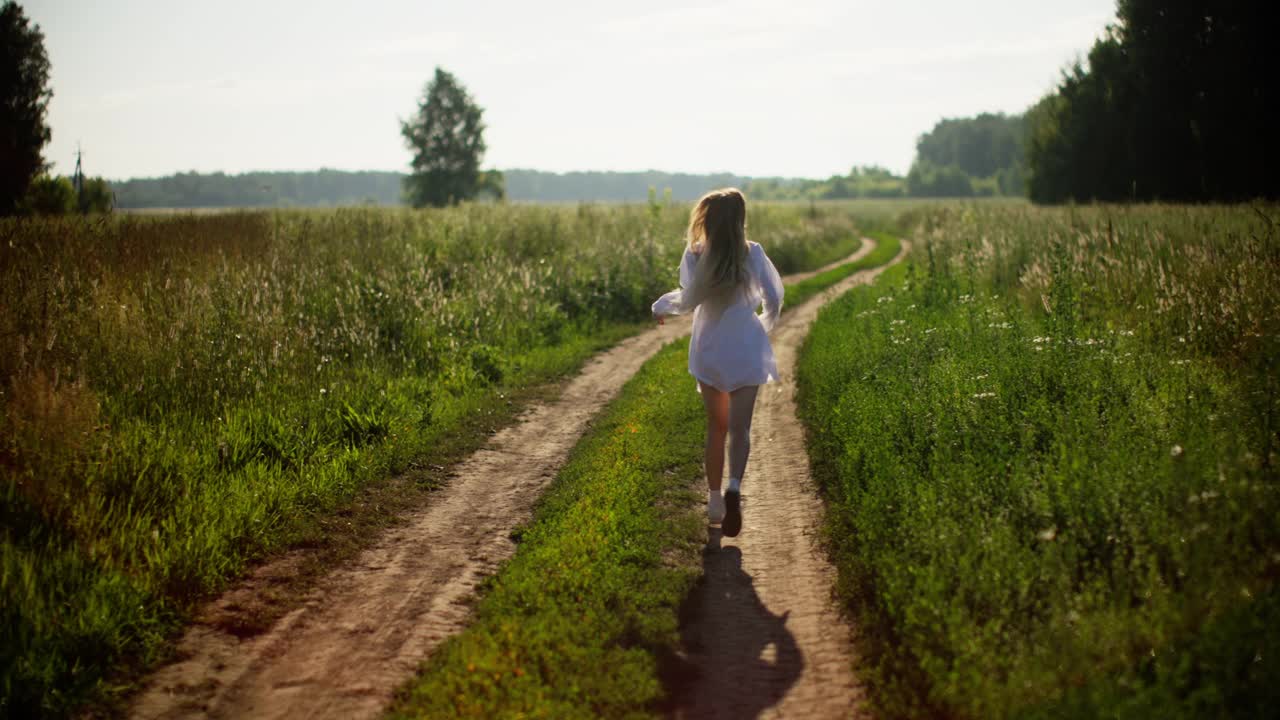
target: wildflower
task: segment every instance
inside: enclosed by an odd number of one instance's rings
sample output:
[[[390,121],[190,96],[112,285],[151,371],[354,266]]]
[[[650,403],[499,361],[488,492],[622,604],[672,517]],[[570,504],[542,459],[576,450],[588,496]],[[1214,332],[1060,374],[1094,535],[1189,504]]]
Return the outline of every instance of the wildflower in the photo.
[[[327,389],[323,387],[319,389],[319,392],[322,396],[327,394]]]
[[[1037,538],[1042,541],[1050,542],[1055,540],[1057,532],[1056,526],[1052,526],[1037,533]]]
[[[995,397],[997,393],[991,392],[980,392],[971,396],[975,399],[981,399]]]
[[[896,319],[898,320],[894,320],[889,324],[894,325],[900,325],[905,324],[905,321],[900,319]]]
[[[1180,445],[1176,444],[1172,446],[1170,453],[1172,458],[1177,458],[1181,457],[1184,453],[1184,449]]]

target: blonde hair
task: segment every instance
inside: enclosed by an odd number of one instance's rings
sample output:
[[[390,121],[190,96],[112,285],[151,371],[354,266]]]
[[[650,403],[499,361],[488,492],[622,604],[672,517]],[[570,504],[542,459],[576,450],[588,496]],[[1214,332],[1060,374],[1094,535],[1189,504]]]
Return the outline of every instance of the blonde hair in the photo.
[[[691,307],[707,301],[728,302],[748,281],[748,247],[745,234],[746,218],[746,203],[744,194],[736,188],[726,188],[709,192],[700,198],[691,213],[687,236],[689,249],[699,255],[691,287],[686,292],[685,303]]]

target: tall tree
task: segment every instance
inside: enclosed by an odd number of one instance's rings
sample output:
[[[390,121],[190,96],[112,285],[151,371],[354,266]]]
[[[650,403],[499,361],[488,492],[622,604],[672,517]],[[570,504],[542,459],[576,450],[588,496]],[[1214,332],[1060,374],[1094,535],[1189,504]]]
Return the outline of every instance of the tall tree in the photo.
[[[479,167],[486,147],[483,137],[485,127],[482,121],[483,109],[477,105],[453,75],[437,67],[433,78],[425,89],[416,114],[409,120],[402,123],[402,133],[412,154],[412,174],[405,179],[406,198],[415,207],[448,205],[473,198],[482,190],[493,191],[494,176],[482,175]]]
[[[41,153],[44,146],[51,138],[51,130],[45,123],[47,104],[53,93],[49,86],[50,66],[44,46],[44,37],[38,26],[31,24],[20,6],[10,0],[0,5],[0,216],[13,214],[24,197],[34,177],[46,167]]]

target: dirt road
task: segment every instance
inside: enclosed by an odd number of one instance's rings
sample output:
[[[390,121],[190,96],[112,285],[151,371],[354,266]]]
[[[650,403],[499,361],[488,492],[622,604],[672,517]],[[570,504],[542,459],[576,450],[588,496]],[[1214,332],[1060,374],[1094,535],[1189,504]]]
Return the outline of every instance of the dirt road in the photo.
[[[695,676],[683,687],[675,715],[680,718],[865,718],[864,693],[853,672],[852,633],[832,600],[835,572],[816,542],[823,509],[811,478],[802,427],[796,413],[794,375],[797,351],[822,305],[837,295],[874,278],[884,267],[854,274],[783,316],[772,338],[782,382],[761,387],[753,420],[751,455],[743,483],[743,529],[737,538],[724,538],[713,528],[704,557],[704,577],[691,601],[694,615],[682,631]],[[906,243],[894,262],[900,261],[907,251]]]
[[[379,715],[395,691],[442,640],[464,627],[475,586],[515,552],[510,531],[528,521],[533,504],[560,467],[590,421],[647,359],[666,343],[690,331],[687,318],[636,335],[592,359],[555,402],[531,407],[516,424],[493,436],[487,446],[459,464],[447,486],[415,517],[384,535],[349,566],[335,569],[310,592],[303,603],[260,635],[240,638],[208,623],[191,626],[178,645],[179,660],[157,671],[134,703],[131,714],[138,718],[367,718]],[[217,616],[219,604],[237,603],[246,589],[234,588],[200,616]],[[873,244],[866,240],[858,252],[827,267],[849,262],[868,253]],[[270,575],[274,569],[268,564],[255,574]]]

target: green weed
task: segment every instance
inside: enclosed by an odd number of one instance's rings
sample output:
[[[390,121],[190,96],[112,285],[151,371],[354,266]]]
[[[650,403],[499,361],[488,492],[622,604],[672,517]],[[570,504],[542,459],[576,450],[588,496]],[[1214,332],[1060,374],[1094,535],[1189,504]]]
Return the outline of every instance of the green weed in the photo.
[[[916,215],[912,265],[889,270],[875,287],[850,293],[823,310],[803,349],[797,376],[816,474],[829,500],[831,541],[846,601],[861,620],[872,687],[882,711],[891,716],[1038,717],[1236,717],[1262,714],[1278,700],[1277,576],[1280,572],[1276,463],[1277,253],[1280,237],[1265,213],[1246,207],[1037,208],[953,205],[927,208]]]

